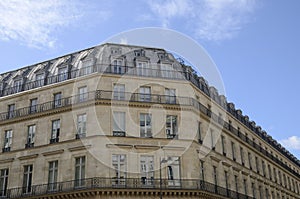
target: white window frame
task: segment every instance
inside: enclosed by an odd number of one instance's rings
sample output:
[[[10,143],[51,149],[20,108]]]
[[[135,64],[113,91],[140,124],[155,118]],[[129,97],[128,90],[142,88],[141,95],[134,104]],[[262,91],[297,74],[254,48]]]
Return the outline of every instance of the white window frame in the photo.
[[[3,169],[1,169],[0,172],[0,196],[6,196],[7,191],[8,181],[9,169],[7,168]]]
[[[82,86],[84,87],[79,87],[78,90],[78,102],[83,102],[88,100],[88,95],[87,86]]]
[[[9,150],[11,146],[12,142],[12,138],[13,132],[12,130],[6,130],[5,132],[5,136],[4,139],[5,137],[4,142],[4,149],[8,149]]]
[[[126,130],[126,114],[125,112],[115,111],[113,113],[113,135],[116,136],[125,136]]]
[[[56,93],[53,95],[54,102],[53,103],[53,104],[55,108],[57,107],[61,107],[62,105],[62,93],[60,92]]]
[[[139,101],[141,101],[150,102],[151,100],[151,87],[143,86],[139,88]]]
[[[84,156],[80,157],[75,158],[75,187],[80,187],[84,186],[85,173],[86,161],[86,157]]]
[[[68,70],[67,66],[59,68],[58,69],[58,81],[60,82],[68,79],[67,74],[68,76]]]
[[[61,129],[60,124],[60,119],[56,119],[58,120],[53,120],[52,123],[51,139],[52,140],[56,140],[53,142],[58,142],[59,137],[60,133],[60,127]]]
[[[172,157],[168,157],[167,162],[167,167],[168,183],[169,186],[180,186],[181,184],[181,180],[180,161],[180,157],[174,156]]]
[[[153,185],[154,181],[154,156],[141,156],[140,159],[140,169],[141,181],[142,185]]]
[[[36,129],[36,125],[29,125],[28,128],[27,138],[27,142],[25,143],[27,143],[27,147],[32,147],[34,144]]]
[[[175,115],[167,115],[166,118],[166,134],[167,138],[172,139],[177,139],[178,137],[178,117]]]
[[[58,183],[57,185],[58,173],[58,161],[57,160],[49,162],[48,177],[48,191],[52,191],[57,190],[58,186],[57,188]]]
[[[140,113],[140,137],[146,138],[148,137],[152,137],[152,114],[146,113]]]
[[[84,137],[86,136],[87,128],[87,123],[86,125],[87,118],[87,114],[81,114],[77,116],[77,135],[79,136],[78,138]]]
[[[22,185],[23,189],[22,192],[25,193],[31,193],[32,189],[32,179],[33,169],[33,165],[26,165],[24,166],[23,181],[23,187]]]
[[[167,104],[176,104],[176,89],[165,88],[165,100]]]
[[[121,186],[125,185],[127,173],[127,158],[125,154],[113,154],[112,157],[112,168],[114,168],[115,174],[114,176],[115,180],[113,181],[113,185],[118,186],[122,185]]]
[[[113,99],[116,100],[125,100],[125,84],[121,84],[115,83],[113,86]]]

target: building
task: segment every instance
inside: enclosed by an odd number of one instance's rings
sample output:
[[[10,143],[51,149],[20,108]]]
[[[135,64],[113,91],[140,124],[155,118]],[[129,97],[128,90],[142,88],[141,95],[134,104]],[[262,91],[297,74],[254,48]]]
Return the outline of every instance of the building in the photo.
[[[142,198],[253,198],[300,199],[300,162],[275,140],[235,107],[233,103],[228,103],[225,97],[219,94],[215,88],[208,85],[204,78],[196,75],[192,68],[177,60],[169,53],[162,49],[138,46],[111,44],[104,44],[0,75],[0,145],[2,149],[0,156],[0,198]]]

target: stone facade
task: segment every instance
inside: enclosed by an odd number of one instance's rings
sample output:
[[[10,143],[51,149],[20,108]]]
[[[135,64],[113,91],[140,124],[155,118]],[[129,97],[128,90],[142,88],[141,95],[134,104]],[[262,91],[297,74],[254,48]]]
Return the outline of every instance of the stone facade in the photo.
[[[233,103],[227,103],[226,98],[218,93],[214,87],[210,87],[203,77],[198,77],[190,67],[178,62],[171,54],[162,49],[138,46],[111,44],[104,44],[95,47],[0,75],[0,93],[1,97],[0,116],[0,145],[2,149],[0,156],[0,193],[3,198],[21,198],[25,197],[36,198],[159,198],[300,198],[300,162],[264,131],[240,111],[236,110]]]

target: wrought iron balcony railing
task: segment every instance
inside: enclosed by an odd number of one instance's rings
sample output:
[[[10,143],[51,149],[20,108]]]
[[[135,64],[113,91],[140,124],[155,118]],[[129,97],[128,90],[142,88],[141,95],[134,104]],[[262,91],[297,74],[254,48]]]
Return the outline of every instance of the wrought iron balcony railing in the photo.
[[[164,179],[161,180],[157,179],[151,179],[150,181],[146,181],[142,178],[124,178],[120,179],[116,178],[109,178],[95,177],[93,178],[53,183],[49,184],[33,185],[30,187],[25,187],[13,188],[1,191],[2,195],[1,198],[6,199],[11,198],[19,198],[34,197],[41,196],[46,194],[63,193],[73,192],[79,190],[81,191],[86,190],[86,191],[100,189],[143,189],[151,191],[157,191],[161,190],[164,192],[170,190],[186,190],[201,191],[222,196],[233,199],[253,199],[254,197],[250,196],[222,187],[218,186],[214,184],[196,179],[176,179],[172,180]]]

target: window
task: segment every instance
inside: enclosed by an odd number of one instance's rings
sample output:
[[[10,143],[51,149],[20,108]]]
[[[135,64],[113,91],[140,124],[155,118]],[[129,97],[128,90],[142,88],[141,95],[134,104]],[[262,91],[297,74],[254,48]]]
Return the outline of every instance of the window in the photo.
[[[0,172],[0,196],[6,196],[8,181],[9,169],[1,169]]]
[[[77,130],[76,139],[79,139],[86,136],[86,114],[81,114],[83,115],[78,115],[77,118]]]
[[[204,161],[200,160],[200,168],[201,176],[201,180],[204,181],[204,174],[205,176],[204,169]]]
[[[125,124],[125,112],[113,112],[113,136],[120,136],[122,137],[126,135]]]
[[[278,170],[279,184],[282,185],[282,178],[280,170]]]
[[[52,122],[52,130],[51,135],[50,144],[53,143],[59,142],[60,128],[60,120],[55,120],[53,121]]]
[[[248,152],[248,157],[249,167],[251,171],[252,169],[252,159],[251,154],[252,153]]]
[[[85,158],[84,156],[82,157],[75,158],[75,187],[79,187],[84,186],[85,182],[84,184],[85,172]]]
[[[59,83],[61,81],[67,80],[68,76],[67,69],[67,67],[61,67],[63,68],[59,68],[58,71],[58,79]]]
[[[39,87],[44,85],[44,74],[36,74],[36,86]]]
[[[140,116],[140,137],[152,137],[152,127],[151,118],[151,114],[141,113]]]
[[[171,139],[175,138],[176,140],[178,137],[178,133],[177,120],[177,116],[171,115],[167,115],[166,120],[166,132],[167,138]]]
[[[168,181],[168,185],[171,186],[180,186],[180,158],[178,157],[168,157],[167,165]]]
[[[213,171],[214,185],[217,186],[218,185],[217,174],[217,169],[214,165],[213,167]]]
[[[262,173],[264,177],[266,176],[265,163],[262,159]]]
[[[115,176],[114,178],[113,185],[125,185],[126,171],[127,170],[126,165],[126,155],[120,154],[122,155],[112,155],[112,165],[115,171]]]
[[[252,190],[252,195],[254,199],[256,197],[255,184],[255,183],[253,183],[251,184]]]
[[[170,78],[174,77],[175,73],[174,75],[173,69],[171,64],[161,63],[161,71],[162,77]]]
[[[34,142],[36,127],[36,125],[32,125],[28,126],[27,144],[26,142],[25,147],[26,148],[30,148],[34,146]]]
[[[226,171],[224,171],[225,183],[225,187],[227,191],[229,189],[228,178],[228,172]]]
[[[248,195],[247,188],[247,180],[245,178],[243,181],[244,190],[244,194],[247,195]]]
[[[10,151],[12,142],[12,135],[13,131],[11,130],[6,130],[5,133],[4,141],[4,145],[3,152],[5,152]]]
[[[37,98],[33,99],[31,99],[30,102],[30,113],[34,113],[37,112]]]
[[[153,185],[154,175],[154,160],[153,156],[141,156],[140,163],[141,169],[140,167],[141,177],[141,183],[144,185]]]
[[[165,91],[166,103],[169,104],[176,104],[176,90],[174,89],[170,89],[166,88]]]
[[[14,92],[16,93],[21,91],[22,89],[22,80],[15,80],[14,83]]]
[[[113,61],[112,66],[113,73],[118,74],[124,74],[125,72],[125,67],[123,67],[122,61],[121,59],[117,59]]]
[[[276,168],[274,166],[273,169],[274,182],[277,183],[277,181]]]
[[[235,188],[236,192],[240,191],[238,189],[238,176],[236,175],[234,175],[235,184]]]
[[[123,84],[114,84],[113,91],[113,99],[116,100],[125,100],[125,85]]]
[[[211,144],[211,149],[214,150],[215,150],[215,143],[214,136],[214,132],[211,128],[210,130]]]
[[[32,189],[32,179],[33,165],[25,165],[24,168],[23,183],[23,193],[30,193]]]
[[[268,163],[268,167],[269,179],[272,180],[272,174],[271,167]]]
[[[15,104],[11,104],[9,105],[8,106],[8,119],[15,117]]]
[[[226,155],[226,141],[225,136],[221,135],[221,140],[223,155],[227,156]]]
[[[257,173],[259,173],[259,166],[258,157],[255,157],[256,169]]]
[[[244,159],[244,154],[243,149],[244,148],[240,147],[240,150],[241,162],[243,166],[245,164]]]
[[[263,195],[262,190],[263,192],[262,187],[263,186],[259,186],[259,191],[260,199],[263,199]]]
[[[87,86],[82,87],[78,88],[78,102],[83,102],[87,100],[88,100]]]
[[[149,64],[147,62],[143,62],[139,61],[138,63],[137,61],[137,74],[143,76],[149,76],[151,73],[151,69],[149,68]]]
[[[59,93],[54,94],[54,102],[53,105],[54,103],[54,108],[61,107],[62,103],[62,93],[61,92]]]
[[[234,142],[231,142],[232,153],[232,157],[235,162],[236,159],[235,150],[235,146]]]
[[[201,127],[201,122],[198,122],[198,141],[201,145],[203,143],[202,136],[202,135],[201,132],[202,134]]]
[[[51,161],[50,163],[49,161],[49,165],[48,180],[48,191],[52,191],[57,190],[58,186],[57,188],[58,183],[57,185],[58,168],[58,161]]]
[[[150,102],[151,100],[151,88],[149,87],[140,87],[139,92],[139,101],[143,101]]]

